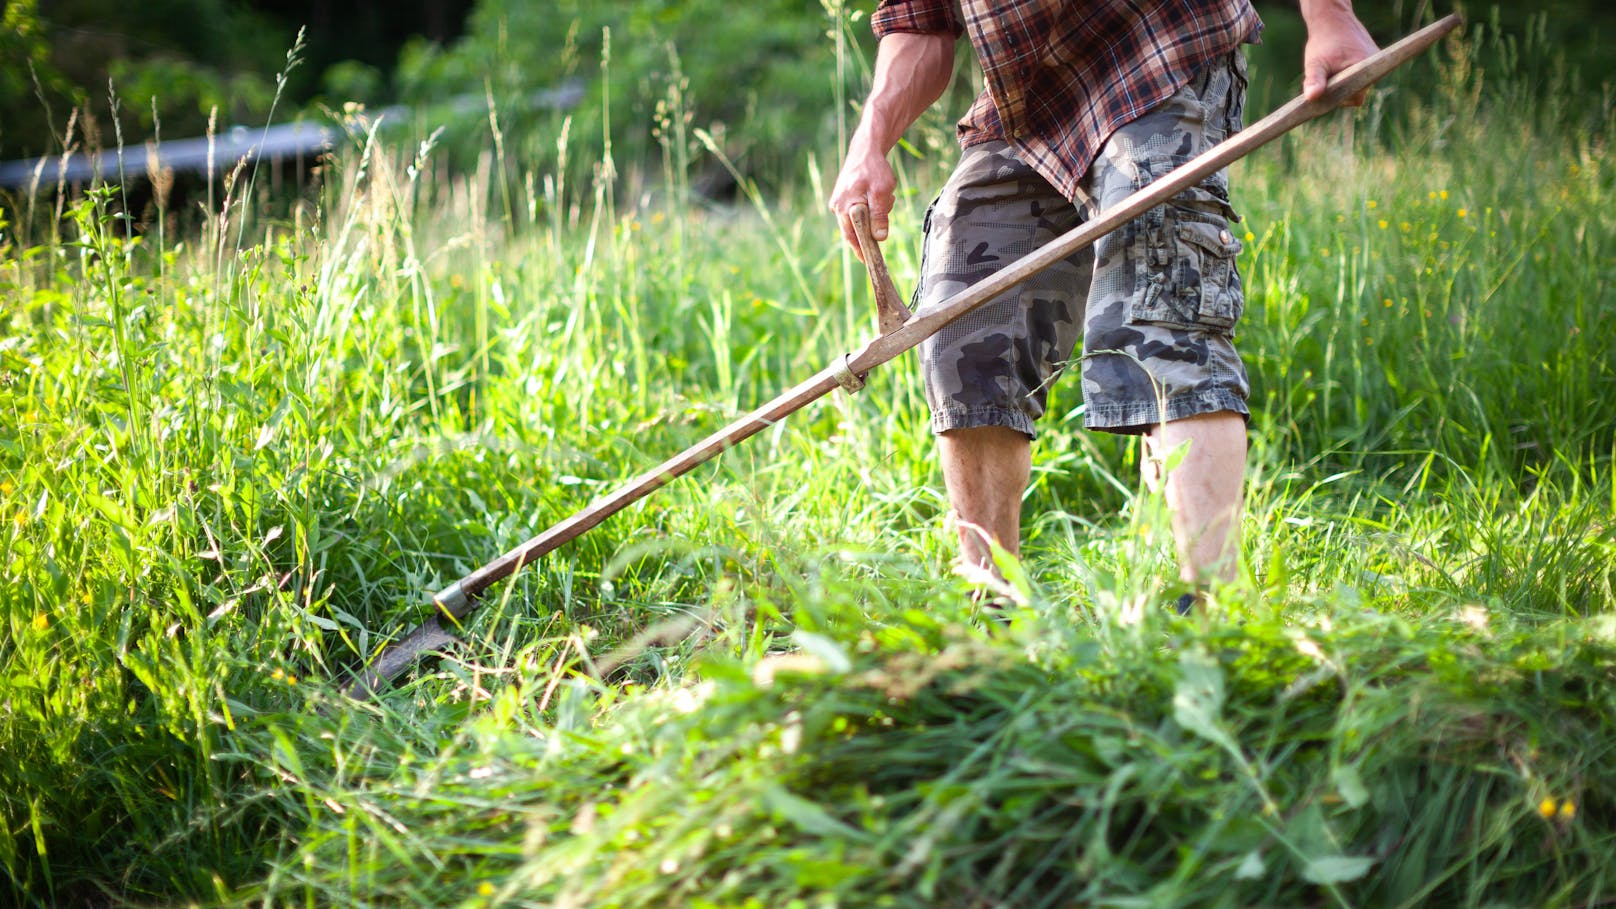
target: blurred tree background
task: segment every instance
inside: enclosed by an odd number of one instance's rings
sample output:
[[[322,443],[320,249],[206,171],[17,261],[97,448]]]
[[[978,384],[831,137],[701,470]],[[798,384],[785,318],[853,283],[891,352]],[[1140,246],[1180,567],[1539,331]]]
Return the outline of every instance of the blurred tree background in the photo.
[[[801,170],[803,150],[829,147],[841,112],[855,102],[874,49],[867,22],[875,0],[751,0],[349,0],[143,0],[6,0],[0,32],[0,160],[59,152],[65,141],[104,148],[115,142],[113,95],[123,142],[202,135],[215,115],[217,127],[261,124],[270,115],[281,72],[287,73],[274,119],[328,116],[348,103],[410,105],[423,132],[443,125],[444,155],[453,162],[490,146],[489,101],[495,106],[509,165],[526,170],[553,166],[565,123],[576,168],[598,164],[608,135],[619,166],[670,149],[679,155],[694,154],[689,129],[706,128],[750,173]],[[1515,69],[1575,72],[1580,80],[1554,83],[1559,91],[1599,90],[1616,72],[1616,62],[1600,46],[1616,30],[1616,9],[1592,0],[1556,0],[1547,3],[1476,7],[1468,15],[1516,35],[1536,28],[1563,57],[1499,61]],[[1293,3],[1258,3],[1268,25],[1264,44],[1253,49],[1254,108],[1261,109],[1295,91],[1303,31]],[[1451,8],[1445,3],[1358,4],[1362,18],[1383,42]],[[583,101],[564,115],[531,103],[536,93],[571,82],[584,86]],[[286,68],[300,28],[305,35],[296,66]],[[73,110],[80,112],[73,136],[64,133]]]
[[[353,101],[384,104],[396,95],[393,73],[402,51],[414,43],[448,45],[462,36],[473,0],[176,0],[5,0],[0,20],[0,158],[10,159],[59,152],[70,113],[76,109],[90,120],[89,141],[111,145],[111,95],[116,93],[125,141],[137,143],[152,136],[159,124],[164,138],[202,135],[215,109],[219,128],[234,124],[261,125],[275,99],[278,73],[287,72],[281,109],[287,116]],[[287,70],[287,59],[301,29],[305,32],[298,65]]]

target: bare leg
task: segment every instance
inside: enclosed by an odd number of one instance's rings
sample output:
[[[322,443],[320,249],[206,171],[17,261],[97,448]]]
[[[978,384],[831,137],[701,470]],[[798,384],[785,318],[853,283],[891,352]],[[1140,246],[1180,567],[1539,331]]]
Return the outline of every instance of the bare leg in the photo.
[[[1160,481],[1160,461],[1186,440],[1191,443],[1185,458],[1166,478],[1165,495],[1171,514],[1182,580],[1192,584],[1236,579],[1239,547],[1239,516],[1247,450],[1245,421],[1238,413],[1220,412],[1169,422],[1154,429],[1147,437],[1146,480],[1154,489]]]
[[[957,520],[961,559],[964,563],[993,570],[991,549],[983,537],[984,533],[1009,552],[1018,554],[1021,501],[1030,477],[1030,440],[1021,432],[1004,427],[990,426],[949,431],[939,436],[938,443],[945,481],[952,509]]]

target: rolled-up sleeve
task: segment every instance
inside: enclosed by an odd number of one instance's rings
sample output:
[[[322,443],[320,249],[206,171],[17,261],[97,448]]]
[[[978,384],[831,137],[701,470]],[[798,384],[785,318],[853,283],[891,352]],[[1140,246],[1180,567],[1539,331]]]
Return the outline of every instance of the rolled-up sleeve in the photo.
[[[957,11],[954,0],[881,0],[871,19],[872,30],[878,38],[893,33],[949,33],[957,38],[963,33],[964,28]]]

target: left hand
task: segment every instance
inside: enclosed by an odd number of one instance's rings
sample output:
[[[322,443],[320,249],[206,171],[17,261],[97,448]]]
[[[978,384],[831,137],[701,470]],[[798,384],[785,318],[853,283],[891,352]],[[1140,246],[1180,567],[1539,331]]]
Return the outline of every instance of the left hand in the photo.
[[[1346,10],[1334,9],[1308,18],[1308,38],[1304,54],[1304,70],[1303,93],[1310,101],[1322,98],[1331,77],[1378,51],[1377,46],[1349,6]],[[1367,96],[1367,89],[1343,101],[1344,106],[1363,106]]]

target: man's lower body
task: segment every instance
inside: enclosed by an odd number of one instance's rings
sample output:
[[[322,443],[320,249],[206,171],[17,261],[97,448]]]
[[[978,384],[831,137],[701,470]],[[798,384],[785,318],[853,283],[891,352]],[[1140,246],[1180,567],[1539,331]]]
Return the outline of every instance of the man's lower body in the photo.
[[[1146,481],[1161,481],[1173,519],[1182,580],[1195,585],[1234,578],[1238,549],[1238,518],[1246,455],[1247,377],[1231,337],[1244,305],[1226,179],[1220,173],[950,325],[919,348],[928,400],[965,563],[991,568],[990,539],[1012,552],[1018,551],[1021,499],[1030,475],[1030,444],[1052,383],[1074,359],[1081,373],[1085,428],[1146,436]],[[1122,200],[1238,129],[1245,85],[1242,59],[1237,53],[1208,67],[1173,97],[1116,131],[1092,166],[1074,203],[1063,197],[1000,141],[971,146],[928,214],[917,310],[946,299]],[[1162,459],[1187,441],[1185,457],[1165,478],[1159,476]]]

